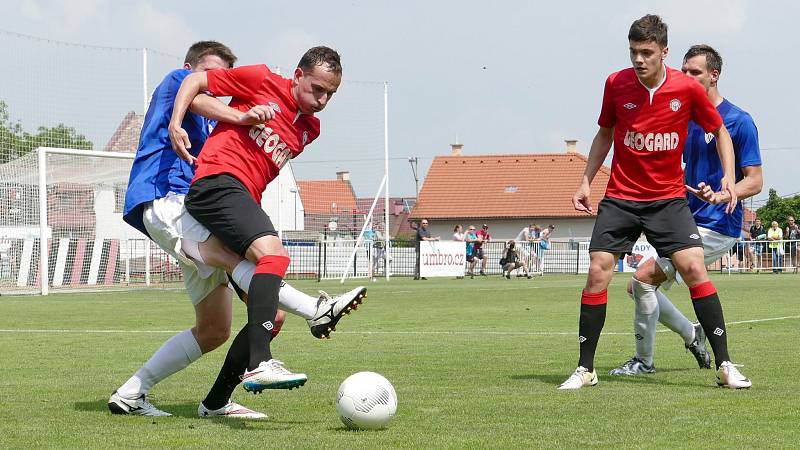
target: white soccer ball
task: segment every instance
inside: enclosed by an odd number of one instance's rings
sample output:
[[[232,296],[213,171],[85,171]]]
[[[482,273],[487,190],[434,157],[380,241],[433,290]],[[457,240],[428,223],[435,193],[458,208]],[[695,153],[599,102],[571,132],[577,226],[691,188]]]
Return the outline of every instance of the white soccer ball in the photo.
[[[394,387],[385,377],[373,372],[359,372],[350,376],[342,382],[338,390],[335,402],[337,411],[341,420],[349,429],[379,429],[385,427],[393,418],[397,409],[397,397]]]

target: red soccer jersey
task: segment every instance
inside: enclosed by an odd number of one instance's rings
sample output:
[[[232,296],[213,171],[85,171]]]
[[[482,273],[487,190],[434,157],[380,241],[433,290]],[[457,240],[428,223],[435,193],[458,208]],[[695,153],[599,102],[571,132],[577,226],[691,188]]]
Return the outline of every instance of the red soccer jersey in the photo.
[[[614,150],[610,177],[605,196],[627,200],[646,201],[685,197],[684,175],[681,163],[682,153],[688,130],[688,123],[691,119],[708,132],[718,129],[723,123],[719,114],[700,83],[678,71],[667,67],[665,80],[651,97],[650,91],[640,82],[633,68],[625,69],[610,75],[606,81],[602,107],[598,125],[605,128],[614,128]]]
[[[277,177],[282,166],[302,152],[305,146],[319,136],[319,120],[313,115],[300,114],[298,106],[291,92],[291,81],[273,73],[263,64],[229,69],[207,71],[209,92],[215,96],[232,96],[230,106],[241,111],[246,111],[257,105],[270,105],[275,111],[275,117],[267,123],[250,126],[239,126],[220,122],[206,142],[197,161],[197,168],[193,181],[212,175],[224,173],[229,174],[240,180],[259,204],[262,194],[268,183]]]

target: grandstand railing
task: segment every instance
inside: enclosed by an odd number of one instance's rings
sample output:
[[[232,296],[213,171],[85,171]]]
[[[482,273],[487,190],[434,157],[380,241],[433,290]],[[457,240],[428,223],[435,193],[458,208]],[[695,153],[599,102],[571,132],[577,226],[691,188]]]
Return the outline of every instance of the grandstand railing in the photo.
[[[800,266],[800,240],[782,240],[778,241],[758,240],[741,240],[723,257],[708,266],[709,270],[731,273],[793,272],[797,273]]]

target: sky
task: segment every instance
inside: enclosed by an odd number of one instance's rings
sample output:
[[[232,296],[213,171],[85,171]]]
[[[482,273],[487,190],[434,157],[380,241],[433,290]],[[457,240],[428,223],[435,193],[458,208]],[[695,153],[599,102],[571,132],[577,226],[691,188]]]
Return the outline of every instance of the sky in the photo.
[[[800,116],[800,99],[789,77],[800,72],[800,63],[795,55],[800,39],[794,34],[800,3],[791,1],[703,0],[571,2],[445,0],[367,1],[306,0],[290,7],[285,1],[233,2],[154,0],[1,0],[0,30],[62,41],[121,48],[150,48],[169,55],[183,55],[190,44],[203,38],[226,42],[238,55],[240,64],[264,63],[274,67],[293,68],[305,49],[320,44],[336,48],[342,56],[345,83],[326,111],[322,111],[323,138],[299,158],[297,172],[307,178],[333,178],[336,170],[351,170],[358,195],[373,196],[382,175],[383,131],[382,83],[387,81],[391,195],[414,195],[414,179],[407,158],[418,157],[422,179],[434,156],[448,154],[456,137],[467,154],[564,152],[564,139],[578,139],[578,150],[586,155],[596,130],[604,80],[610,73],[629,66],[627,32],[631,22],[647,13],[658,13],[670,27],[668,65],[679,68],[684,51],[692,44],[707,43],[718,49],[724,62],[719,88],[723,96],[752,114],[760,132],[765,181],[764,190],[756,199],[764,199],[772,187],[782,196],[799,192],[798,144],[791,126]],[[337,101],[350,113],[336,113]],[[50,101],[57,105],[60,95],[54,92]],[[328,117],[336,130],[325,129]],[[323,141],[326,132],[336,137]]]

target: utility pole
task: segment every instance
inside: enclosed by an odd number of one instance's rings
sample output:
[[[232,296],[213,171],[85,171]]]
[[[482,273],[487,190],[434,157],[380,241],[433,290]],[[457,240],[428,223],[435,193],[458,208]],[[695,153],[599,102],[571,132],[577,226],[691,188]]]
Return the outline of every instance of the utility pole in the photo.
[[[415,182],[415,199],[419,194],[419,188],[418,165],[418,157],[414,156],[415,157],[409,157],[408,160],[411,166],[412,171]]]

